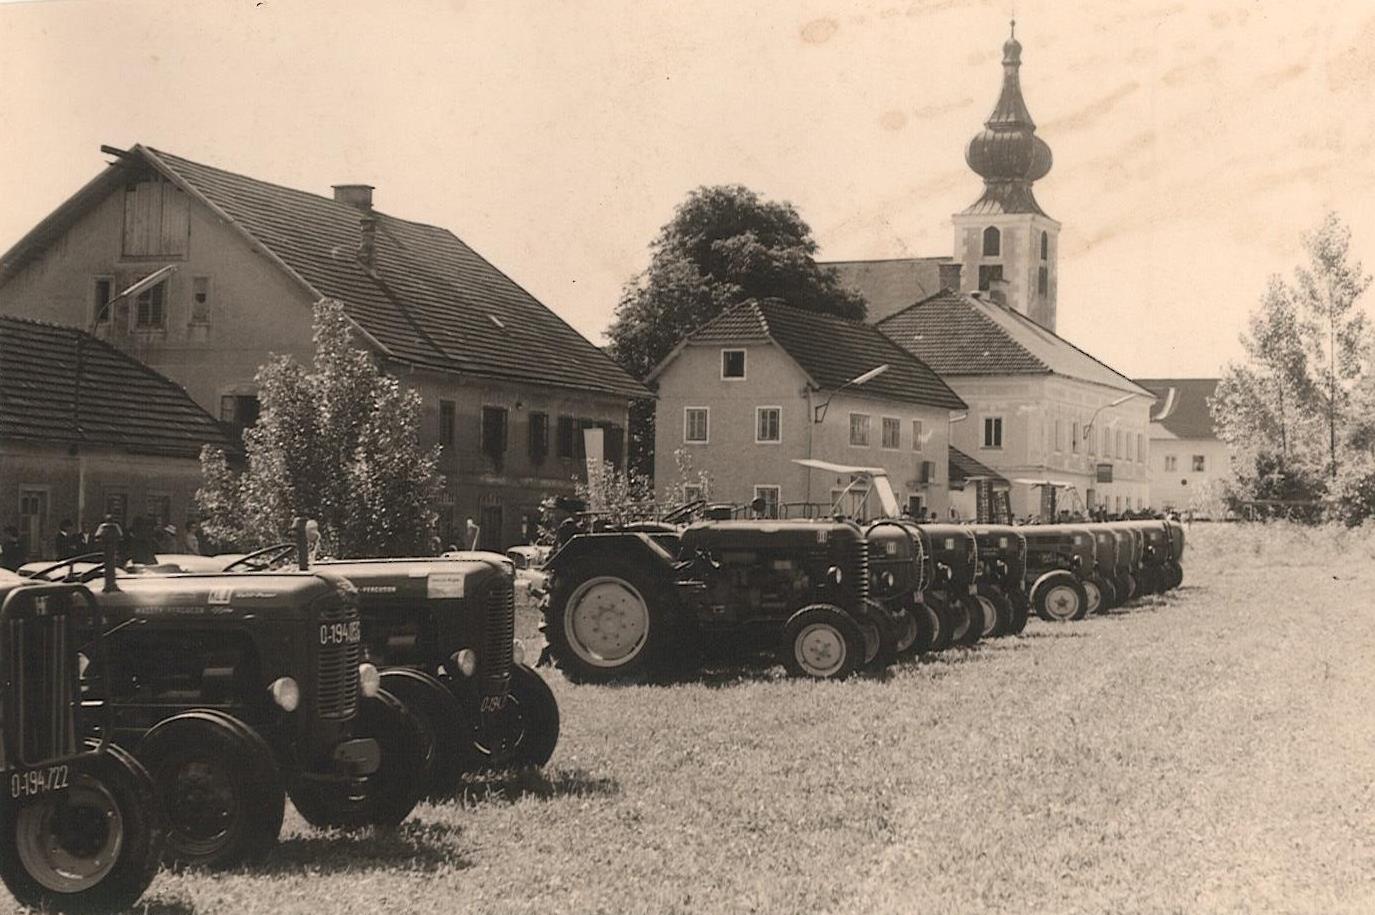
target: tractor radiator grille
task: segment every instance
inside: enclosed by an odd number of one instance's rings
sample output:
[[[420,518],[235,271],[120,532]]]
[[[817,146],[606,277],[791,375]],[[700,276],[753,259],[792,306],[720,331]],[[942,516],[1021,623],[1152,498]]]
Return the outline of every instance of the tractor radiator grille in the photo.
[[[865,540],[857,540],[851,546],[851,567],[848,571],[848,575],[851,581],[855,582],[858,597],[862,600],[866,600],[870,594],[869,543]]]
[[[501,580],[493,583],[486,595],[486,642],[483,675],[488,680],[506,680],[510,675],[514,634],[514,594],[512,582],[503,576]]]
[[[317,706],[320,717],[334,719],[350,718],[356,711],[358,696],[358,670],[361,659],[362,641],[350,642],[322,636],[319,648],[317,689]],[[318,617],[322,634],[328,626],[332,631],[335,624],[359,624],[359,612],[353,603],[340,603],[326,606]]]
[[[12,621],[9,636],[11,656],[7,661],[11,670],[22,671],[17,683],[16,707],[20,716],[19,731],[22,741],[18,756],[23,763],[34,764],[75,755],[77,748],[73,712],[74,680],[67,637],[67,615],[59,612],[46,616],[33,616]]]

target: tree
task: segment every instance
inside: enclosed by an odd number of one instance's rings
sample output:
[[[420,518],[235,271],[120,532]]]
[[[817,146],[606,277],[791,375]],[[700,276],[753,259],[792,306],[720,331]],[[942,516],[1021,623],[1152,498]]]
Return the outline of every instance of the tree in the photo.
[[[275,357],[256,374],[261,408],[258,422],[244,433],[246,467],[236,473],[220,450],[208,448],[202,453],[203,484],[197,495],[207,535],[251,548],[282,540],[294,516],[314,517],[320,525],[323,549],[343,557],[427,554],[437,518],[431,507],[442,486],[435,470],[439,449],[423,450],[419,441],[420,397],[383,373],[370,353],[353,346],[349,321],[340,303],[324,299],[315,307],[314,358],[308,370],[290,357]]]
[[[1375,423],[1361,408],[1375,403],[1375,380],[1369,373],[1369,332],[1366,317],[1356,305],[1370,282],[1359,263],[1349,259],[1350,232],[1335,214],[1329,214],[1317,229],[1303,236],[1308,263],[1296,269],[1292,283],[1273,275],[1241,339],[1247,360],[1226,367],[1210,405],[1219,437],[1228,444],[1237,483],[1234,497],[1240,501],[1261,500],[1315,501],[1329,495],[1329,484],[1348,455],[1368,461],[1375,450]]]
[[[767,201],[741,185],[701,187],[691,192],[651,243],[651,265],[625,285],[608,333],[610,354],[631,374],[643,380],[672,350],[682,338],[729,307],[751,299],[779,298],[796,307],[861,321],[867,310],[861,295],[842,286],[837,272],[814,261],[818,248],[810,229],[790,203]],[[652,473],[653,455],[652,405],[632,408],[630,442],[631,464],[642,473]]]

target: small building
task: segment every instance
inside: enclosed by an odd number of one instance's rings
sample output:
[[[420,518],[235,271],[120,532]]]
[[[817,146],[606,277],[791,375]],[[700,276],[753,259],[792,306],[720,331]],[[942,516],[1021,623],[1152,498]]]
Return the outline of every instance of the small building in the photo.
[[[1217,436],[1209,402],[1215,392],[1219,378],[1158,378],[1138,379],[1137,383],[1154,394],[1149,431],[1151,445],[1149,465],[1153,498],[1157,508],[1220,514],[1222,492],[1232,479],[1229,449]]]
[[[841,496],[850,479],[795,464],[794,459],[809,458],[847,466],[884,467],[898,497],[914,514],[935,511],[943,516],[949,511],[947,432],[952,411],[965,410],[965,404],[935,372],[870,325],[804,311],[772,300],[746,302],[732,307],[685,338],[651,375],[658,388],[655,478],[661,497],[681,483],[676,452],[685,451],[693,469],[709,476],[709,492],[692,489],[686,495],[744,504],[761,498],[770,517],[829,507]],[[863,492],[844,495],[841,510],[856,517],[872,516],[877,508],[866,504]]]
[[[113,162],[0,257],[0,313],[83,327],[183,386],[195,402],[230,425],[251,425],[259,412],[254,374],[274,354],[288,354],[307,364],[312,356],[312,305],[323,298],[339,299],[355,326],[357,343],[372,349],[383,368],[419,392],[424,404],[422,442],[441,444],[447,503],[439,507],[442,532],[454,541],[470,517],[482,527],[482,547],[499,548],[524,538],[543,495],[572,491],[574,478],[584,475],[584,429],[604,429],[606,457],[622,461],[630,400],[653,396],[606,354],[447,229],[390,216],[374,208],[371,184],[335,184],[332,196],[313,194],[203,164],[139,144],[127,151],[103,147]],[[118,294],[167,268],[165,277],[130,296]]]
[[[69,520],[89,534],[106,514],[123,523],[143,514],[159,528],[171,523],[181,532],[186,519],[194,514],[194,496],[201,483],[199,452],[207,444],[230,450],[235,446],[220,424],[175,383],[103,341],[70,327],[0,316],[0,525],[17,527],[29,559],[54,558],[54,538],[62,520]]]

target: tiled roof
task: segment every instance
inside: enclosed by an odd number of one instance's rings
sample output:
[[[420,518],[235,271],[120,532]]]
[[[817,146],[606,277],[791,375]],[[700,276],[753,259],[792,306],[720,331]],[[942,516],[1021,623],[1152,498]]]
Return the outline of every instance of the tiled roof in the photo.
[[[1084,380],[1127,392],[1147,393],[1126,377],[1020,313],[989,300],[944,290],[878,323],[881,331],[943,376],[1053,374]]]
[[[135,145],[112,167],[80,191],[0,259],[0,281],[60,231],[66,220],[127,178],[129,168],[149,167],[161,173],[218,212],[306,287],[307,294],[338,299],[355,322],[388,357],[417,366],[471,375],[532,382],[632,397],[653,396],[601,350],[449,231],[376,212],[374,270],[366,270],[357,259],[362,236],[359,208],[329,197],[288,188],[201,164],[152,148]]]
[[[941,264],[953,265],[953,257],[933,257],[824,262],[820,266],[835,269],[843,286],[862,293],[868,305],[867,321],[876,323],[918,300],[936,293],[942,288]]]
[[[0,439],[20,439],[69,444],[95,444],[140,453],[195,457],[204,443],[226,448],[235,447],[216,420],[198,406],[180,386],[106,343],[74,328],[0,315]],[[77,378],[79,340],[81,372]]]
[[[952,484],[978,478],[985,478],[1006,483],[1006,479],[996,471],[952,445],[949,449],[949,479]]]
[[[1208,401],[1214,395],[1219,378],[1176,378],[1172,379],[1138,379],[1136,383],[1155,394],[1156,400],[1151,411],[1151,422],[1157,423],[1173,436],[1183,439],[1209,439],[1217,437]]]
[[[967,406],[931,368],[890,341],[872,325],[794,308],[775,300],[759,301],[751,300],[732,307],[688,337],[686,343],[709,343],[756,342],[768,338],[784,350],[822,390],[834,390],[884,363],[890,369],[860,386],[849,388],[856,396],[869,396],[951,409],[963,409]]]

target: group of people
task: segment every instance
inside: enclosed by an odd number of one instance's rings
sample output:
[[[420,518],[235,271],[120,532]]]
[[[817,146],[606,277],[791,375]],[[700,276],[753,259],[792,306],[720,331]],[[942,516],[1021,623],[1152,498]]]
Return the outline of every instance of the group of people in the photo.
[[[157,553],[182,553],[201,554],[202,548],[199,522],[190,519],[180,533],[174,524],[158,525],[155,519],[140,515],[135,517],[121,531],[121,556],[139,563],[156,563]],[[96,539],[94,530],[82,530],[68,517],[61,521],[54,537],[51,559],[62,560],[100,551],[101,546]],[[49,558],[40,553],[32,555],[16,527],[5,526],[0,541],[0,568],[15,572],[28,561]]]

